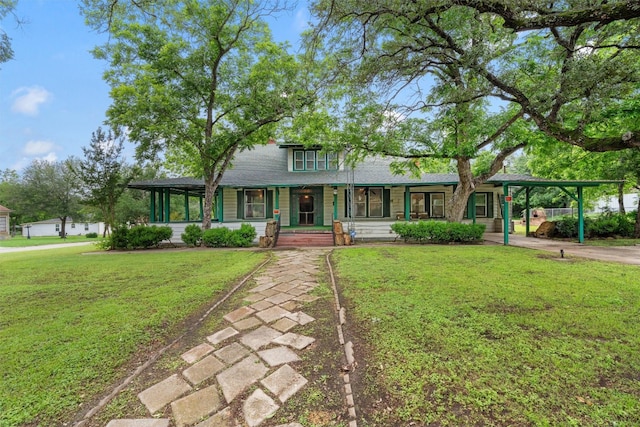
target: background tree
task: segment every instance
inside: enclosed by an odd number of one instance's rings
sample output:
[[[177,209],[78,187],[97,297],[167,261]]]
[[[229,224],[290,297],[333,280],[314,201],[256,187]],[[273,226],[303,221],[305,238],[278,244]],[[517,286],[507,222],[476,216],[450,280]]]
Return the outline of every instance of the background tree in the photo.
[[[85,159],[73,159],[67,164],[82,184],[80,191],[82,198],[82,203],[95,208],[100,212],[100,216],[105,223],[105,235],[116,223],[116,207],[119,199],[136,172],[126,165],[122,152],[124,148],[124,139],[109,130],[106,133],[99,127],[92,135],[89,147],[82,147]]]
[[[127,127],[129,139],[137,143],[137,157],[153,158],[163,151],[169,168],[204,178],[205,190],[203,228],[210,228],[213,197],[224,172],[237,152],[268,141],[275,131],[275,124],[292,114],[296,107],[310,99],[304,91],[305,83],[299,79],[301,67],[293,56],[287,53],[286,46],[274,43],[263,17],[279,12],[278,4],[233,0],[176,2],[167,0],[146,4],[144,8],[128,7],[115,1],[116,9],[109,16],[110,43],[94,50],[96,58],[108,60],[111,67],[104,77],[111,87],[112,105],[107,112],[109,123],[115,127]],[[93,2],[84,9],[91,22],[106,24],[98,18],[102,2]]]
[[[13,59],[14,52],[11,46],[11,39],[2,27],[0,27],[0,64]],[[16,24],[20,26],[21,20],[14,15],[14,11],[18,0],[0,0],[0,23],[9,15],[13,15],[15,19]]]
[[[77,222],[81,216],[81,210],[79,190],[81,184],[69,166],[68,162],[51,162],[35,160],[23,172],[22,176],[21,203],[23,211],[30,212],[30,216],[35,216],[40,220],[56,217],[61,220],[61,237],[66,237],[66,223],[68,218],[72,218]]]
[[[358,87],[375,88],[379,117],[390,111],[398,118],[397,129],[414,128],[416,136],[392,146],[386,141],[376,146],[367,141],[355,143],[367,150],[409,158],[442,157],[456,160],[460,183],[450,201],[450,220],[458,220],[473,188],[500,169],[506,156],[540,139],[535,133],[536,128],[553,138],[595,152],[639,147],[638,122],[626,121],[620,127],[607,126],[608,133],[601,130],[610,111],[620,111],[623,98],[637,99],[640,76],[639,35],[640,11],[634,2],[620,1],[614,4],[586,1],[551,3],[542,1],[520,2],[505,1],[489,2],[466,1],[414,2],[377,1],[373,2],[319,0],[312,3],[311,9],[318,22],[308,41],[312,49],[319,49],[322,55],[335,57],[334,79]],[[480,154],[487,167],[482,174],[473,175],[472,163]],[[380,126],[380,134],[389,135],[389,125]],[[493,156],[489,164],[487,151]]]

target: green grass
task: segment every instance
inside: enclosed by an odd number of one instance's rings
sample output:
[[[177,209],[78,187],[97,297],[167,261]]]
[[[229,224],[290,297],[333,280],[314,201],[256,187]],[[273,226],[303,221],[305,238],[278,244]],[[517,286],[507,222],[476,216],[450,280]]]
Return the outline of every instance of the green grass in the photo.
[[[352,319],[350,323],[359,336],[359,375],[362,379],[364,426],[417,425],[457,426],[461,425],[570,426],[601,425],[634,426],[640,424],[640,310],[640,267],[583,260],[560,261],[539,252],[519,248],[488,246],[413,246],[386,248],[360,248],[335,252],[340,285]]]
[[[2,254],[0,259],[0,370],[2,377],[0,391],[0,426],[39,425],[59,425],[73,417],[80,403],[89,401],[104,392],[107,387],[126,373],[122,371],[137,352],[159,347],[170,337],[180,335],[180,325],[187,317],[202,310],[215,300],[236,281],[264,259],[264,253],[248,251],[143,251],[128,253],[108,253],[82,254],[92,249],[83,246],[52,250]]]
[[[612,246],[631,246],[640,245],[640,239],[617,238],[619,239],[585,239],[584,245],[595,246],[603,246],[607,247]]]
[[[68,236],[67,238],[63,239],[59,237],[48,236],[40,237],[32,237],[28,239],[22,236],[16,236],[9,239],[0,240],[0,247],[18,247],[37,246],[68,243],[94,242],[102,239],[99,238],[88,238],[85,236]]]

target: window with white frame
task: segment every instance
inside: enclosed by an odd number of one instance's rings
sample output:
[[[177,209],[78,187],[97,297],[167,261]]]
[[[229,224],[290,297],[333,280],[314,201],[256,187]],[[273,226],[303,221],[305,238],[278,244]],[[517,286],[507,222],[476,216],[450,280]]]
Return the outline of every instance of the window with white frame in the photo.
[[[383,217],[383,188],[369,188],[369,217]]]
[[[60,232],[60,224],[55,224],[55,230],[56,232]]]
[[[445,216],[444,193],[430,193],[430,217],[441,218]]]
[[[71,225],[72,230],[73,229],[75,229],[75,225],[77,224],[73,223]]]
[[[367,195],[367,189],[363,187],[359,188],[355,188],[354,195],[354,205],[355,217],[366,217]]]
[[[476,217],[487,217],[488,215],[488,211],[487,206],[488,208],[487,199],[487,194],[485,193],[476,193],[475,196],[475,201]]]
[[[253,190],[245,190],[244,195],[245,214],[245,218],[249,219],[256,218],[266,218],[266,204],[265,189],[255,189]]]
[[[88,231],[89,229],[89,223],[85,223],[84,226],[84,231]]]
[[[338,157],[336,153],[322,153],[316,150],[293,150],[293,171],[311,171],[334,170],[338,170]]]

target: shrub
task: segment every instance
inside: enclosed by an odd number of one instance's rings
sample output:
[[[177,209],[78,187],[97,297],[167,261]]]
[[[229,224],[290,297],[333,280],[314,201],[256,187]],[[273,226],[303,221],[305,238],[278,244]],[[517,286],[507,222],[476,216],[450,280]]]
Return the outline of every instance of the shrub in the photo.
[[[415,241],[421,243],[469,243],[481,241],[484,232],[487,227],[483,224],[466,224],[437,221],[419,221],[415,223],[401,222],[395,223],[390,227],[394,232],[402,237],[406,241]]]
[[[257,235],[254,227],[249,224],[242,224],[240,228],[232,231],[225,227],[212,228],[212,229],[204,231],[202,238],[203,244],[208,247],[250,247]]]
[[[200,246],[202,241],[203,233],[202,229],[198,225],[194,224],[190,224],[185,227],[185,232],[181,236],[182,241],[186,244],[190,246]]]
[[[110,247],[113,249],[126,249],[128,246],[128,236],[129,230],[126,226],[122,225],[114,228],[111,235],[110,240]]]
[[[578,236],[578,218],[571,217],[567,216],[568,217],[563,217],[559,220],[555,221],[555,228],[554,232],[557,237],[566,238],[574,238]]]
[[[127,239],[128,247],[133,248],[142,248],[157,247],[162,240],[169,240],[172,236],[172,229],[167,226],[149,226],[141,225],[133,227],[129,230]]]
[[[208,247],[223,247],[227,246],[230,238],[231,232],[227,227],[218,227],[204,231],[202,239],[203,244]]]
[[[625,237],[629,237],[633,235],[633,222],[629,220],[628,216],[615,213],[605,213],[595,218],[586,217],[584,220],[585,236],[591,238],[619,236]],[[556,224],[555,232],[558,237],[570,238],[574,238],[578,237],[578,228],[579,222],[577,217],[562,217]]]
[[[86,234],[86,238],[97,238],[98,236],[99,235],[95,232],[91,232]]]

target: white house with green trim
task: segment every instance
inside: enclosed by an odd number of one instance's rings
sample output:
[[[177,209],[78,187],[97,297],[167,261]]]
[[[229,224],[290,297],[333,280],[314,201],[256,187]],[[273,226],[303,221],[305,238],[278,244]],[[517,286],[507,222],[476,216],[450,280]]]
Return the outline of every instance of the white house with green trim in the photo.
[[[353,168],[345,165],[343,153],[324,153],[319,147],[311,148],[290,144],[267,144],[237,154],[230,169],[225,172],[214,198],[213,227],[224,226],[232,229],[239,228],[241,223],[251,223],[256,229],[258,236],[263,235],[267,220],[279,217],[282,227],[299,229],[329,227],[334,219],[342,221],[344,230],[355,230],[356,239],[373,239],[394,238],[390,227],[395,221],[429,219],[444,220],[446,204],[458,183],[458,176],[454,174],[424,174],[419,177],[392,174],[390,167],[392,159],[380,157],[370,157]],[[150,220],[151,224],[166,224],[174,229],[174,240],[178,240],[187,224],[201,222],[204,190],[204,180],[192,178],[170,178],[133,182],[128,187],[149,191],[151,195]],[[522,189],[545,185],[550,186],[559,183],[522,175],[497,174],[479,187],[469,200],[465,221],[485,224],[487,232],[501,232],[507,228],[509,216],[503,213],[509,209],[508,199],[502,196],[512,187]],[[599,185],[591,182],[562,182],[569,188],[575,185],[580,194],[582,186]]]

